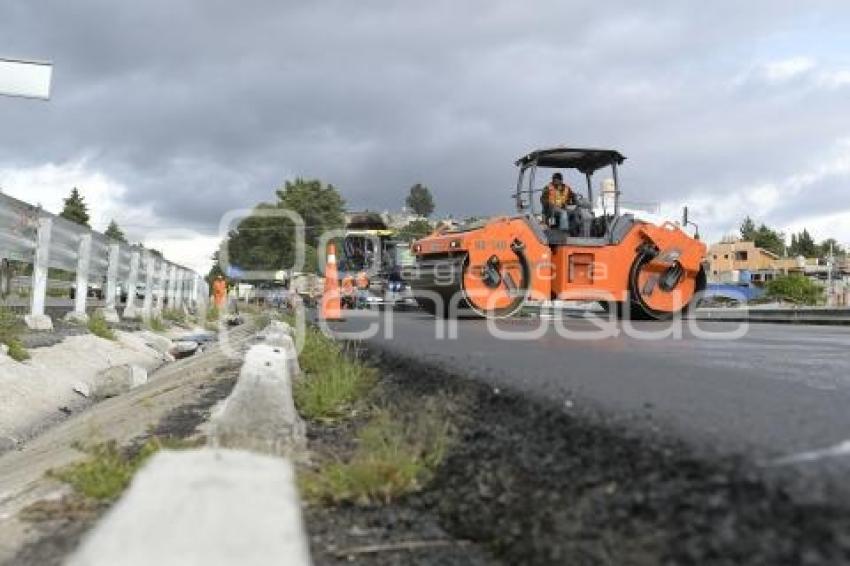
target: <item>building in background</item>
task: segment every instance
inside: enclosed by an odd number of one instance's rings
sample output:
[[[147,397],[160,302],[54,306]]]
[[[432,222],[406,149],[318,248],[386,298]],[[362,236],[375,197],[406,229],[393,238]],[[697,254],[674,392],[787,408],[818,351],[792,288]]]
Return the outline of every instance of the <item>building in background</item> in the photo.
[[[734,240],[730,239],[711,245],[706,256],[709,264],[708,278],[710,283],[760,287],[777,277],[796,274],[808,277],[824,286],[828,299],[828,305],[845,305],[850,303],[850,258],[840,256],[833,259],[812,257],[782,257],[757,246],[752,241]]]

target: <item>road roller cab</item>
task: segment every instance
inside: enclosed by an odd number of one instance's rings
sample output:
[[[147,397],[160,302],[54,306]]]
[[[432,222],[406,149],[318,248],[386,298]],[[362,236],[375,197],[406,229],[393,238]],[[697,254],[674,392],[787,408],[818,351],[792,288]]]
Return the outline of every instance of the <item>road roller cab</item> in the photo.
[[[702,265],[707,247],[685,231],[687,222],[650,222],[620,210],[619,168],[626,158],[614,150],[557,147],[534,151],[516,161],[519,172],[514,195],[518,215],[494,218],[448,231],[437,232],[412,244],[417,260],[408,277],[421,306],[438,315],[452,315],[467,307],[480,316],[503,317],[516,314],[527,301],[562,300],[597,301],[625,317],[665,319],[689,307],[705,284],[705,273]],[[582,189],[572,186],[575,197],[564,209],[568,222],[553,221],[553,214],[543,214],[544,199],[539,198],[550,178],[545,172],[567,172],[582,179]],[[602,179],[600,194],[594,199],[594,175],[604,170],[611,176]]]

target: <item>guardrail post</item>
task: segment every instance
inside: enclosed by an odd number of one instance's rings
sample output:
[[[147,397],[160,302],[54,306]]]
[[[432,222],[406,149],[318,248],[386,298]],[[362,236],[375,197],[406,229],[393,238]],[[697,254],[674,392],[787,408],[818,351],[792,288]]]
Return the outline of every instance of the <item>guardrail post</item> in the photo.
[[[168,272],[169,268],[168,263],[164,260],[162,260],[160,271],[160,280],[158,292],[158,307],[162,312],[166,307],[166,295],[168,283]]]
[[[171,309],[175,309],[174,298],[174,290],[176,282],[176,267],[170,264],[168,272],[168,283],[166,287],[166,293],[168,308]]]
[[[154,297],[155,258],[153,254],[149,252],[145,252],[145,292],[143,300],[142,313],[142,319],[147,322],[151,319]]]
[[[182,271],[179,267],[175,266],[174,269],[174,281],[172,290],[174,309],[180,309],[181,294],[180,289],[182,282]]]
[[[136,290],[138,282],[138,273],[140,261],[140,252],[137,250],[132,250],[130,257],[130,269],[127,284],[127,298],[126,305],[123,312],[123,318],[128,319],[137,318],[138,314],[135,304],[136,294]]]
[[[30,329],[37,330],[52,330],[53,326],[51,318],[45,314],[45,304],[48,280],[49,256],[49,250],[52,226],[52,219],[48,217],[40,217],[38,220],[37,237],[33,268],[31,291],[31,303],[30,314],[25,316],[25,322]]]
[[[75,285],[74,310],[66,315],[66,319],[72,321],[82,323],[86,323],[88,319],[86,308],[88,293],[88,284],[92,236],[88,233],[80,236],[78,252]]]
[[[190,272],[184,269],[181,273],[181,293],[180,302],[183,309],[187,311],[191,308],[191,297],[189,288],[190,278]]]
[[[109,245],[107,275],[106,296],[106,303],[101,312],[105,320],[112,323],[118,323],[119,319],[116,308],[117,281],[118,277],[120,256],[120,247],[118,243]]]
[[[199,284],[200,276],[195,274],[192,279],[192,288],[190,302],[191,308],[198,309],[200,302],[199,294],[200,288]]]

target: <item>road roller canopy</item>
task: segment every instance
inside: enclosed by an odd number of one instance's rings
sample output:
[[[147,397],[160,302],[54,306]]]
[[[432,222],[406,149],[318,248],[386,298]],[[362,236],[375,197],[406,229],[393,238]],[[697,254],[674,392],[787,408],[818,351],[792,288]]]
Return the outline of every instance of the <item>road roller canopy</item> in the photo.
[[[539,167],[554,168],[575,169],[585,174],[592,174],[599,169],[613,164],[620,165],[626,158],[616,150],[558,147],[552,148],[535,150],[517,160],[515,165],[524,168],[535,165]]]

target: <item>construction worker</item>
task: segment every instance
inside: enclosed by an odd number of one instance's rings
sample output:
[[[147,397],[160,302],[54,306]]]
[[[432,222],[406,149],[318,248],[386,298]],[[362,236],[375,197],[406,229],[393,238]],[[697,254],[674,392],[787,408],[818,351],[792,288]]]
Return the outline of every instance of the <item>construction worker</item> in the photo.
[[[357,308],[366,308],[369,288],[369,280],[365,271],[361,270],[357,275],[356,279],[357,293]]]
[[[213,293],[215,306],[220,310],[225,307],[227,299],[227,283],[222,275],[218,275],[213,282]]]
[[[552,180],[543,190],[541,199],[543,207],[544,216],[548,224],[552,218],[558,229],[566,231],[569,226],[568,214],[566,208],[568,205],[575,204],[575,195],[571,188],[563,182],[563,175],[559,172],[555,172],[552,176]]]
[[[343,278],[341,284],[341,295],[342,305],[346,308],[354,308],[355,304],[355,296],[354,277],[348,272]]]

